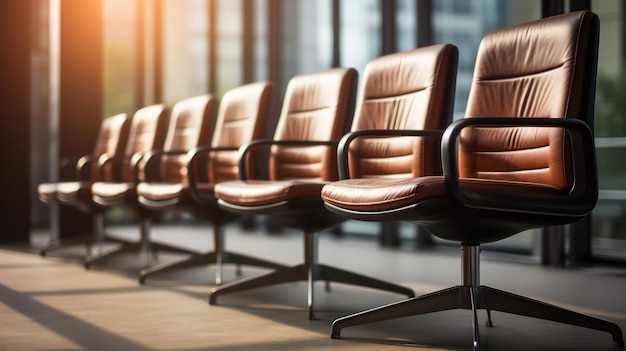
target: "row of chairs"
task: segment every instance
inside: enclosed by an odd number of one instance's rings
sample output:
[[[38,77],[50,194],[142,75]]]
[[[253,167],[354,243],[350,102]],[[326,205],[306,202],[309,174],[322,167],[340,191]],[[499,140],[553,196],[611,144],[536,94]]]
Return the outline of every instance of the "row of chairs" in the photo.
[[[149,216],[162,211],[187,211],[214,224],[214,252],[174,263],[178,266],[201,263],[217,263],[216,286],[211,292],[210,304],[216,304],[219,296],[258,287],[301,280],[307,281],[309,318],[314,318],[313,283],[318,280],[343,282],[407,295],[409,299],[337,319],[333,323],[331,337],[338,338],[343,328],[382,320],[459,308],[472,310],[473,346],[477,350],[479,341],[477,309],[486,309],[490,327],[492,310],[540,318],[610,332],[616,345],[623,347],[622,329],[611,322],[480,285],[479,276],[480,245],[505,238],[527,229],[575,222],[594,208],[598,190],[592,131],[599,23],[597,16],[585,10],[513,26],[487,34],[481,42],[465,118],[451,122],[458,52],[453,45],[441,44],[376,58],[366,65],[358,98],[356,70],[339,68],[294,77],[289,82],[273,139],[259,139],[266,124],[271,86],[265,82],[234,89],[223,97],[216,119],[197,117],[217,104],[212,96],[190,100],[203,106],[198,113],[176,105],[163,149],[150,151],[147,139],[131,147],[129,143],[119,169],[112,166],[117,157],[100,158],[97,182],[72,186],[87,194],[84,201],[67,201],[65,185],[39,187],[56,191],[56,196],[39,194],[44,199],[76,204],[94,215],[94,232],[102,235],[101,218],[102,210],[121,205],[135,209],[141,219],[142,244],[149,259]],[[408,288],[318,263],[316,232],[333,227],[350,218],[369,221],[406,221],[419,224],[438,237],[459,242],[462,248],[462,285],[418,297]],[[290,267],[225,251],[221,226],[239,217],[264,214],[281,224],[304,232],[304,263]],[[225,262],[272,267],[271,273],[221,284],[221,264]],[[257,162],[263,151],[268,151],[267,179],[261,179]],[[140,274],[140,281],[173,265],[147,267]],[[202,138],[214,129],[213,137],[202,146]],[[111,181],[115,172],[121,172],[122,182]],[[120,148],[109,144],[109,156]],[[87,265],[104,254],[86,258]]]

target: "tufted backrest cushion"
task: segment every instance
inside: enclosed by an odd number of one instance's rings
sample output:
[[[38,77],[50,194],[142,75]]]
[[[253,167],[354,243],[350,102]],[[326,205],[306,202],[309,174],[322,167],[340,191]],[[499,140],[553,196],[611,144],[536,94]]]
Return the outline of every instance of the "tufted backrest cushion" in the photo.
[[[268,82],[259,82],[245,85],[227,91],[220,103],[214,135],[212,139],[211,147],[236,148],[253,140],[262,138],[266,127],[271,103],[272,84]],[[239,175],[239,155],[238,151],[214,151],[209,154],[209,179],[212,184],[220,181],[238,179]]]
[[[172,110],[170,118],[167,132],[163,146],[163,150],[168,151],[187,151],[196,146],[210,144],[213,134],[216,120],[217,102],[217,98],[210,94],[185,99],[176,103]],[[161,167],[161,180],[167,182],[187,182],[187,157],[185,153],[180,155],[168,156],[163,157]]]
[[[455,46],[448,44],[430,46],[384,56],[371,60],[365,68],[361,92],[358,99],[352,130],[385,129],[443,130],[451,121],[453,108],[458,52]],[[436,145],[436,138],[396,137],[392,138],[360,138],[350,144],[350,176],[354,178],[383,177],[416,177],[433,174],[439,170],[439,151]]]
[[[318,141],[339,140],[347,130],[353,118],[357,73],[353,68],[335,68],[328,70],[307,74],[298,75],[292,78],[287,87],[279,120],[274,136],[274,140],[313,140]],[[274,180],[283,179],[301,179],[338,180],[336,154],[336,148],[321,146],[302,147],[284,146],[273,146],[270,153],[270,179]]]
[[[126,114],[123,113],[106,118],[102,121],[96,140],[93,153],[94,162],[91,162],[89,171],[92,175],[91,179],[98,179],[99,175],[98,164],[97,159],[103,155],[110,156],[122,153],[127,138],[129,121]],[[113,177],[110,169],[104,172],[105,179]]]
[[[581,11],[546,18],[496,31],[485,36],[480,45],[466,113],[466,117],[520,117],[579,118],[593,127],[593,102],[594,98],[598,27],[597,17],[591,11]],[[553,128],[472,128],[465,131],[461,136],[460,177],[492,179],[550,184],[563,189],[568,188],[572,181],[569,158],[568,142],[564,130]]]
[[[155,104],[138,109],[133,116],[130,128],[128,139],[124,153],[123,168],[123,181],[131,181],[133,178],[131,166],[131,157],[136,154],[144,154],[151,150],[161,148],[163,141],[167,120],[167,108],[161,104]]]

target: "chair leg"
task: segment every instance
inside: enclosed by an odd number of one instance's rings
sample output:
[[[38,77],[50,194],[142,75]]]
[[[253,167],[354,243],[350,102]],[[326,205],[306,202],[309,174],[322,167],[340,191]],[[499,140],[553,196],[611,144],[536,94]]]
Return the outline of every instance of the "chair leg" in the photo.
[[[414,291],[406,287],[370,277],[332,267],[325,265],[320,265],[320,280],[332,281],[337,282],[361,286],[376,289],[392,292],[405,295],[410,298],[415,296]]]
[[[139,250],[140,244],[136,243],[123,243],[118,246],[113,246],[108,249],[104,250],[100,250],[98,253],[89,255],[85,257],[84,264],[84,268],[88,269],[97,261],[98,261],[112,255],[124,252],[129,252]]]
[[[85,268],[89,269],[92,264],[109,256],[120,253],[135,251],[140,251],[143,256],[143,266],[146,267],[150,265],[150,256],[153,254],[152,249],[152,245],[149,239],[150,226],[151,224],[150,219],[141,217],[140,220],[140,240],[137,242],[130,242],[117,239],[112,241],[119,243],[120,245],[107,250],[101,250],[98,253],[87,256],[84,263]],[[102,235],[103,239],[104,242],[104,235]]]
[[[473,350],[476,351],[478,350],[479,340],[479,329],[478,325],[477,306],[476,295],[475,291],[473,287],[470,287],[466,290],[469,290],[469,295],[472,314],[473,341]]]
[[[306,265],[297,265],[292,267],[279,269],[264,275],[252,277],[247,279],[243,279],[220,286],[211,290],[209,301],[211,305],[217,305],[217,298],[221,295],[256,288],[290,282],[307,280],[308,273]]]
[[[332,325],[331,339],[339,339],[342,328],[353,326],[416,315],[461,308],[466,309],[471,308],[470,298],[468,288],[463,286],[457,286],[425,295],[408,299],[398,302],[375,308],[336,319]]]
[[[175,248],[161,244],[151,243],[160,250],[190,254],[190,257],[173,262],[167,262],[143,269],[140,273],[139,278],[140,284],[144,284],[147,277],[154,274],[175,269],[190,267],[200,265],[216,265],[216,270],[215,285],[222,285],[222,265],[228,263],[232,263],[238,265],[238,275],[240,271],[239,265],[243,264],[274,269],[286,268],[285,266],[277,263],[239,254],[227,252],[224,248],[224,234],[220,225],[214,225],[214,230],[213,234],[214,242],[214,251],[203,254],[198,254],[185,249]],[[145,240],[149,240],[147,236]]]
[[[99,245],[98,250],[103,251],[102,247],[104,240],[104,221],[103,214],[99,212],[92,214],[92,229],[91,233],[81,235],[74,237],[53,240],[44,248],[38,253],[42,256],[46,256],[49,251],[59,248],[67,246],[82,245],[83,243],[86,247],[86,255],[87,257],[91,255],[92,245]],[[54,236],[58,237],[58,233]]]
[[[80,236],[58,239],[49,242],[47,246],[40,250],[39,254],[44,257],[52,250],[67,246],[81,245],[84,244],[88,249],[88,247],[92,240],[92,234],[86,234]]]
[[[569,310],[553,305],[518,295],[484,286],[480,286],[480,295],[479,308],[484,308],[525,316],[547,320],[603,331],[612,334],[613,340],[619,348],[624,348],[624,342],[621,329],[615,323],[602,319]]]
[[[312,232],[304,232],[304,263],[290,268],[283,268],[262,276],[237,281],[232,283],[212,290],[209,301],[212,305],[216,304],[218,296],[223,294],[276,284],[297,281],[307,281],[307,303],[309,319],[315,319],[313,307],[314,303],[314,285],[315,281],[323,280],[326,281],[326,289],[329,290],[329,282],[333,281],[341,283],[351,284],[403,294],[413,298],[415,295],[411,289],[401,286],[365,276],[318,263],[318,254],[317,235]]]

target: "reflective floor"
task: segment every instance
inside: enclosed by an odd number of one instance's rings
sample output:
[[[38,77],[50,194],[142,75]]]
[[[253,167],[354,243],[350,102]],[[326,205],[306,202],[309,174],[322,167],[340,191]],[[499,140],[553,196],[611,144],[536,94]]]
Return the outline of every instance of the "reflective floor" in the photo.
[[[0,245],[0,350],[368,350],[415,349],[438,350],[470,350],[472,337],[471,316],[468,310],[457,310],[405,318],[343,329],[341,340],[329,339],[330,325],[335,318],[373,307],[401,300],[402,296],[340,284],[331,284],[331,292],[326,292],[322,283],[316,284],[315,295],[316,320],[307,320],[305,283],[290,283],[220,296],[219,305],[211,306],[206,302],[216,274],[213,266],[202,266],[155,275],[142,287],[137,282],[137,273],[142,263],[142,256],[131,253],[109,257],[85,271],[80,260],[85,247],[77,246],[55,251],[52,257],[40,257],[37,252],[48,240],[45,230],[35,236],[32,245]],[[484,255],[481,268],[481,278],[484,285],[513,292],[612,320],[626,331],[626,277],[618,272],[591,270],[547,268],[531,263],[515,263]],[[381,249],[374,241],[349,238],[340,239],[323,233],[320,237],[320,262],[406,285],[420,295],[461,283],[459,254],[453,250],[436,251],[400,249]],[[480,312],[481,350],[613,350],[614,346],[609,334],[577,327],[494,312],[494,328],[484,327],[486,313]],[[274,236],[258,232],[242,232],[235,226],[226,229],[226,246],[233,251],[272,259],[285,264],[298,264],[302,256],[302,237],[296,233]],[[153,240],[173,243],[200,251],[212,249],[212,239],[208,226],[157,226],[153,228]],[[269,270],[244,266],[240,277],[234,265],[224,267],[225,282],[265,273]],[[137,227],[112,228],[111,233],[128,238],[137,238]],[[163,253],[158,255],[159,262],[176,259],[181,256]]]

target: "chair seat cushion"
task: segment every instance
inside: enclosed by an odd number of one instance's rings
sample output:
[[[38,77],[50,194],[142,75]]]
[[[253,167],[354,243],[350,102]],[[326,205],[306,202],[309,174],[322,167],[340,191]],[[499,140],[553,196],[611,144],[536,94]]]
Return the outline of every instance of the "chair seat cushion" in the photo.
[[[182,183],[139,183],[137,186],[137,195],[153,201],[165,201],[177,198],[183,196],[186,191],[186,184]]]
[[[58,183],[56,187],[57,199],[62,202],[66,202],[70,203],[73,202],[86,200],[90,200],[91,194],[91,182],[87,181],[75,181],[71,182],[62,182]]]
[[[38,197],[42,202],[46,203],[50,203],[55,201],[57,196],[57,183],[42,183],[37,186]]]
[[[327,184],[322,191],[322,197],[324,201],[337,207],[355,211],[373,212],[394,210],[419,203],[434,198],[449,197],[443,176],[428,176],[419,178],[399,179],[384,178],[368,179],[349,179]],[[516,194],[523,196],[534,194],[536,195],[563,194],[563,191],[550,185],[481,179],[460,179],[461,185],[465,191],[473,193],[505,194],[509,195]]]
[[[192,207],[188,210],[202,214],[206,209],[198,208],[197,204],[192,197],[189,187],[187,183],[148,182],[138,183],[137,190],[137,195],[139,203],[144,207],[154,210],[180,209],[183,207]],[[213,184],[209,183],[199,183],[195,185],[200,193],[202,200],[197,200],[202,202],[203,207],[215,205],[215,199],[213,196]]]
[[[134,203],[136,198],[136,188],[134,183],[130,182],[115,183],[111,182],[95,182],[92,186],[93,201],[102,206],[117,206],[127,201],[130,203]]]
[[[241,206],[255,206],[268,205],[293,199],[315,197],[319,198],[322,187],[328,182],[313,180],[299,180],[289,180],[267,181],[262,180],[230,181],[222,182],[215,185],[215,196],[222,201]]]

